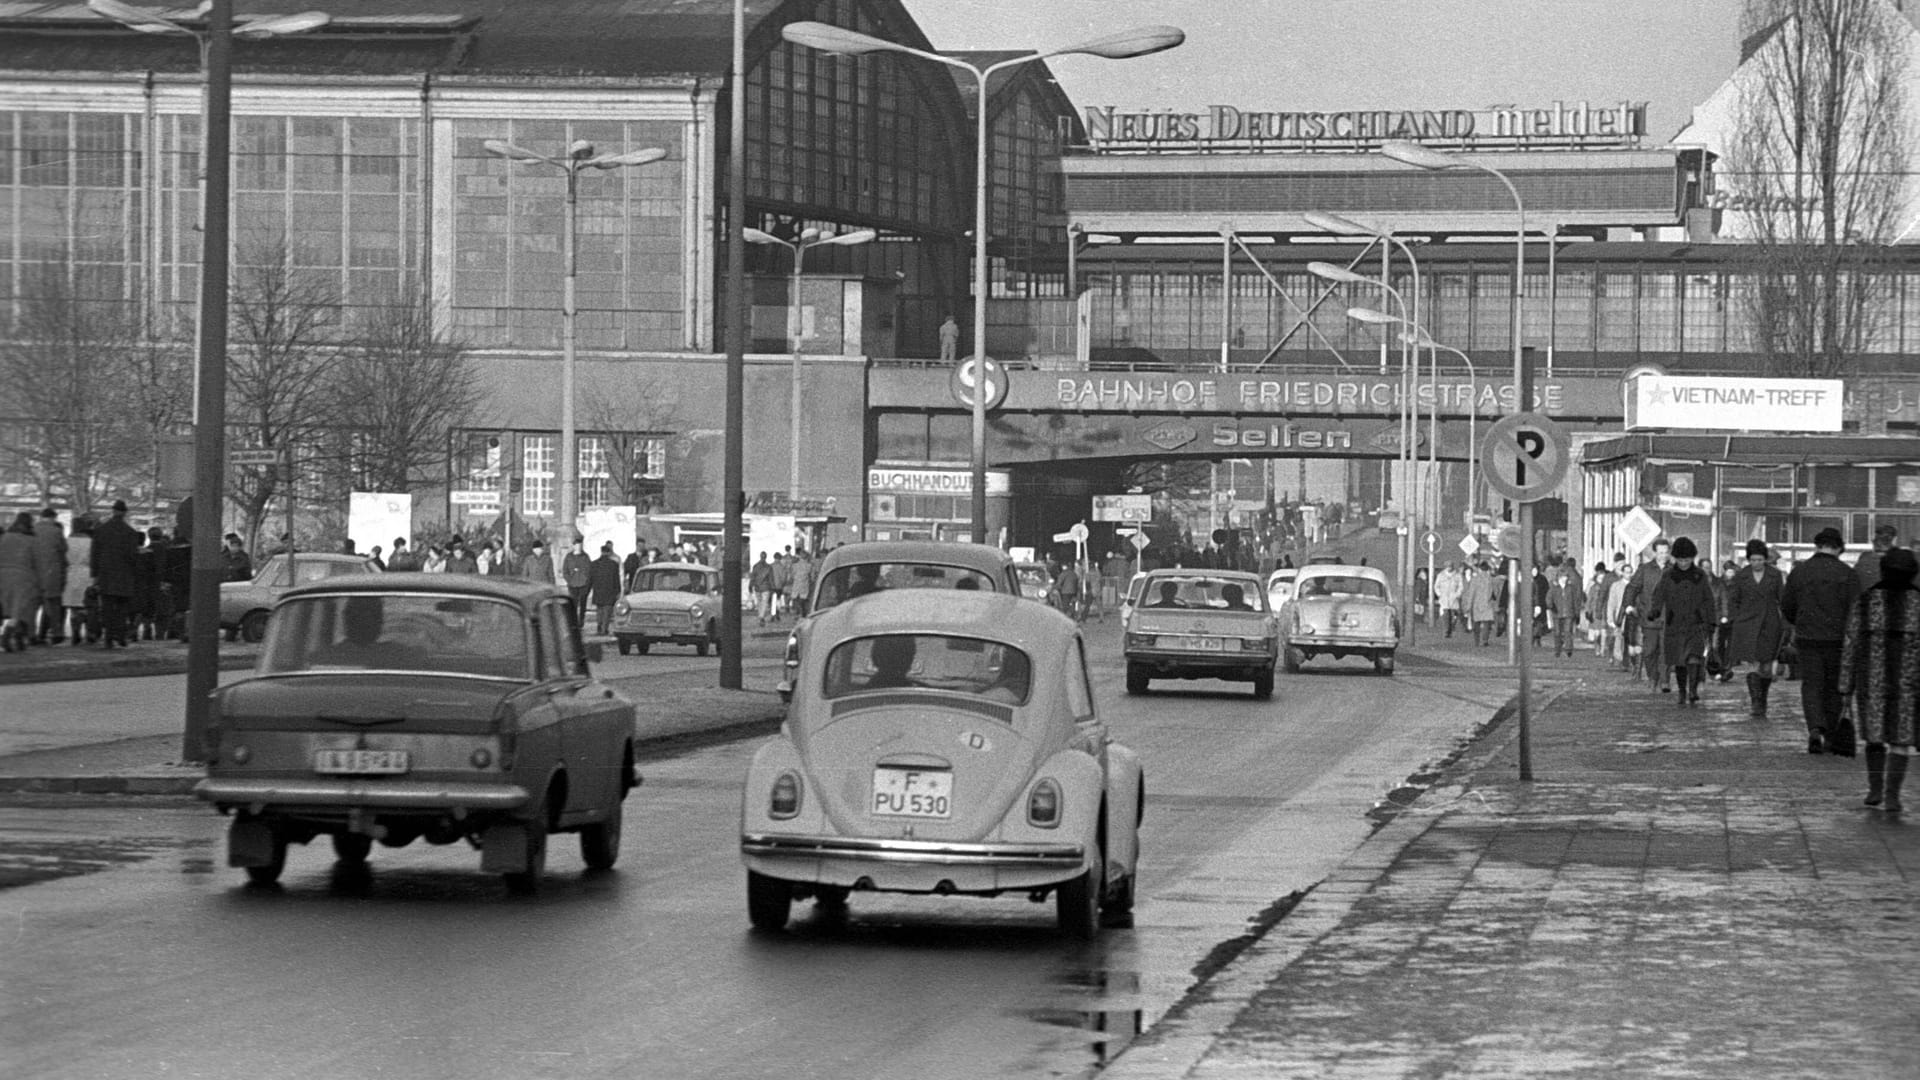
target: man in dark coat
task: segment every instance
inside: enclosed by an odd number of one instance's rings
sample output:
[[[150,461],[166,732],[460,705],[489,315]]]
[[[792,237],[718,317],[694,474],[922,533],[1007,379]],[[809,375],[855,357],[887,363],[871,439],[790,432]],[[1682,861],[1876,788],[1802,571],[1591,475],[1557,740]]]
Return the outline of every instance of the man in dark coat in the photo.
[[[110,649],[116,645],[124,648],[129,642],[128,616],[138,585],[138,568],[134,557],[141,544],[141,535],[126,522],[127,506],[123,500],[115,500],[111,518],[95,530],[89,557],[91,572],[101,597],[104,625],[104,647]]]
[[[1641,650],[1642,676],[1659,687],[1660,692],[1670,692],[1669,675],[1671,670],[1663,661],[1663,624],[1660,610],[1653,604],[1654,592],[1667,569],[1671,547],[1669,541],[1660,538],[1653,543],[1651,558],[1640,566],[1630,578],[1622,597],[1622,618],[1634,620],[1635,637]]]
[[[1801,677],[1801,694],[1810,754],[1832,752],[1851,757],[1852,740],[1839,735],[1843,700],[1839,692],[1839,669],[1847,615],[1860,589],[1855,571],[1838,558],[1845,543],[1839,530],[1828,526],[1814,536],[1815,555],[1797,564],[1787,579],[1781,598],[1782,616],[1793,629]]]
[[[1746,545],[1747,567],[1737,570],[1727,587],[1723,621],[1728,630],[1726,662],[1729,670],[1751,663],[1757,668],[1746,675],[1751,715],[1755,718],[1765,718],[1774,663],[1781,649],[1784,626],[1780,606],[1785,580],[1777,569],[1768,564],[1768,547],[1762,540],[1754,539]]]
[[[40,582],[42,602],[40,617],[27,619],[34,631],[34,643],[39,644],[64,642],[64,610],[62,601],[68,569],[68,545],[63,528],[54,509],[48,506],[42,510],[34,525],[35,543],[39,553]]]
[[[621,564],[610,541],[602,544],[599,555],[591,563],[588,570],[588,587],[591,601],[596,613],[596,634],[605,635],[609,632],[611,618],[614,607],[621,597]]]
[[[1861,554],[1854,564],[1855,574],[1862,592],[1875,587],[1881,580],[1880,564],[1885,553],[1897,545],[1898,531],[1892,524],[1879,524],[1874,531],[1871,550]]]
[[[1689,537],[1679,537],[1671,546],[1672,565],[1662,577],[1654,592],[1652,605],[1661,615],[1663,664],[1673,671],[1678,686],[1680,707],[1697,706],[1707,650],[1716,627],[1718,612],[1709,575],[1696,564],[1697,546]]]

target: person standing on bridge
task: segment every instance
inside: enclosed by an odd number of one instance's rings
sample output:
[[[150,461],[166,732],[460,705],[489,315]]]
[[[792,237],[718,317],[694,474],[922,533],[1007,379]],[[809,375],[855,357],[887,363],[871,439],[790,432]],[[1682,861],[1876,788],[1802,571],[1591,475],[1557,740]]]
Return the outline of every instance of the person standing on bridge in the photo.
[[[955,316],[948,314],[938,330],[939,355],[942,363],[952,363],[956,361],[960,332]]]

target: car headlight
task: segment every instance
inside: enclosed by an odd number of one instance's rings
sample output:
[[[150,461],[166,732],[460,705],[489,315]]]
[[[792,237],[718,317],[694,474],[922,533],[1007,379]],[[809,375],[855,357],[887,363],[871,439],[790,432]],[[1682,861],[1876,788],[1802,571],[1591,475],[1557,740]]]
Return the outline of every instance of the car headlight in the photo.
[[[768,811],[769,817],[778,820],[790,819],[798,815],[801,806],[803,790],[802,781],[797,773],[790,770],[781,773],[775,780],[771,790]]]
[[[1058,783],[1051,778],[1043,778],[1032,789],[1029,796],[1027,815],[1029,823],[1037,827],[1050,829],[1058,826],[1061,814],[1061,792]]]
[[[629,615],[631,609],[629,604],[623,599],[616,601],[615,610],[616,616],[624,618]]]

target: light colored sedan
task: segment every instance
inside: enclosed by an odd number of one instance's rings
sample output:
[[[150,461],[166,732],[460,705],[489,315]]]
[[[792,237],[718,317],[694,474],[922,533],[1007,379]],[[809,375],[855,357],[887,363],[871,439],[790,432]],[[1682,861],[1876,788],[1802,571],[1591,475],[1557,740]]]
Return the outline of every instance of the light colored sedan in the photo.
[[[342,576],[378,573],[380,569],[370,558],[358,555],[297,552],[291,556],[284,554],[270,556],[250,581],[220,583],[220,625],[231,640],[235,635],[248,642],[258,642],[264,639],[269,613],[280,596],[294,586],[314,583]]]
[[[1292,598],[1281,612],[1281,625],[1285,640],[1283,662],[1286,672],[1298,672],[1302,664],[1320,655],[1330,655],[1337,660],[1353,654],[1371,659],[1378,674],[1392,675],[1400,632],[1399,621],[1385,574],[1376,568],[1351,565],[1311,565],[1299,570]]]
[[[1252,682],[1254,696],[1263,700],[1272,696],[1279,630],[1260,577],[1246,572],[1198,569],[1161,569],[1148,572],[1139,599],[1124,625],[1123,651],[1127,666],[1126,685],[1129,694],[1144,694],[1154,678],[1246,680]]]
[[[1054,898],[1058,924],[1071,937],[1092,938],[1102,925],[1130,925],[1138,863],[1138,827],[1144,802],[1143,771],[1134,753],[1111,739],[1096,710],[1083,639],[1074,622],[1055,610],[1011,595],[975,591],[910,589],[886,591],[832,609],[814,619],[782,732],[758,750],[747,773],[742,805],[741,848],[747,872],[747,907],[751,925],[770,932],[786,925],[794,899],[810,898],[836,908],[861,891],[947,896]]]

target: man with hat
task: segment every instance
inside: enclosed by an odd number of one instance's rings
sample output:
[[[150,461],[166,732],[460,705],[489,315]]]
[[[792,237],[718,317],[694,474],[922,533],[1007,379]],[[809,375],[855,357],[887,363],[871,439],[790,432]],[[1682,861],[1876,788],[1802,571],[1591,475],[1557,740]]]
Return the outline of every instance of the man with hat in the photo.
[[[613,610],[621,595],[621,564],[611,541],[602,544],[598,557],[591,562],[588,574],[590,599],[596,613],[596,633],[604,636],[608,633]]]
[[[1827,526],[1814,536],[1815,555],[1797,564],[1787,578],[1781,597],[1781,614],[1793,630],[1799,661],[1803,712],[1808,733],[1808,754],[1832,753],[1850,757],[1854,755],[1852,732],[1841,724],[1842,700],[1839,690],[1839,671],[1847,614],[1860,591],[1858,576],[1839,557],[1845,543],[1838,529]]]
[[[1652,543],[1650,559],[1641,565],[1630,578],[1622,597],[1622,619],[1633,619],[1634,639],[1641,649],[1640,662],[1643,676],[1663,693],[1670,692],[1669,680],[1670,668],[1664,664],[1662,638],[1664,627],[1660,608],[1654,602],[1654,593],[1667,570],[1672,546],[1666,538],[1659,538]]]
[[[1770,564],[1767,544],[1754,538],[1746,544],[1747,566],[1737,568],[1726,589],[1726,600],[1722,620],[1728,631],[1726,661],[1729,672],[1750,663],[1756,668],[1746,675],[1751,717],[1758,719],[1766,717],[1770,686],[1783,641],[1784,627],[1780,606],[1786,579]]]
[[[1677,705],[1682,708],[1698,706],[1705,659],[1711,636],[1716,628],[1717,610],[1709,575],[1696,565],[1697,545],[1689,537],[1676,538],[1671,547],[1672,563],[1654,590],[1651,606],[1660,616],[1663,664],[1672,670],[1678,691]]]
[[[100,593],[103,612],[105,648],[126,647],[130,640],[128,621],[133,598],[137,590],[139,575],[136,553],[141,545],[141,536],[126,520],[128,508],[124,500],[116,500],[112,505],[112,517],[96,530],[90,552],[90,569]]]
[[[1881,561],[1885,553],[1897,546],[1897,529],[1888,523],[1875,526],[1871,549],[1860,556],[1854,565],[1861,592],[1874,588],[1881,579]]]

